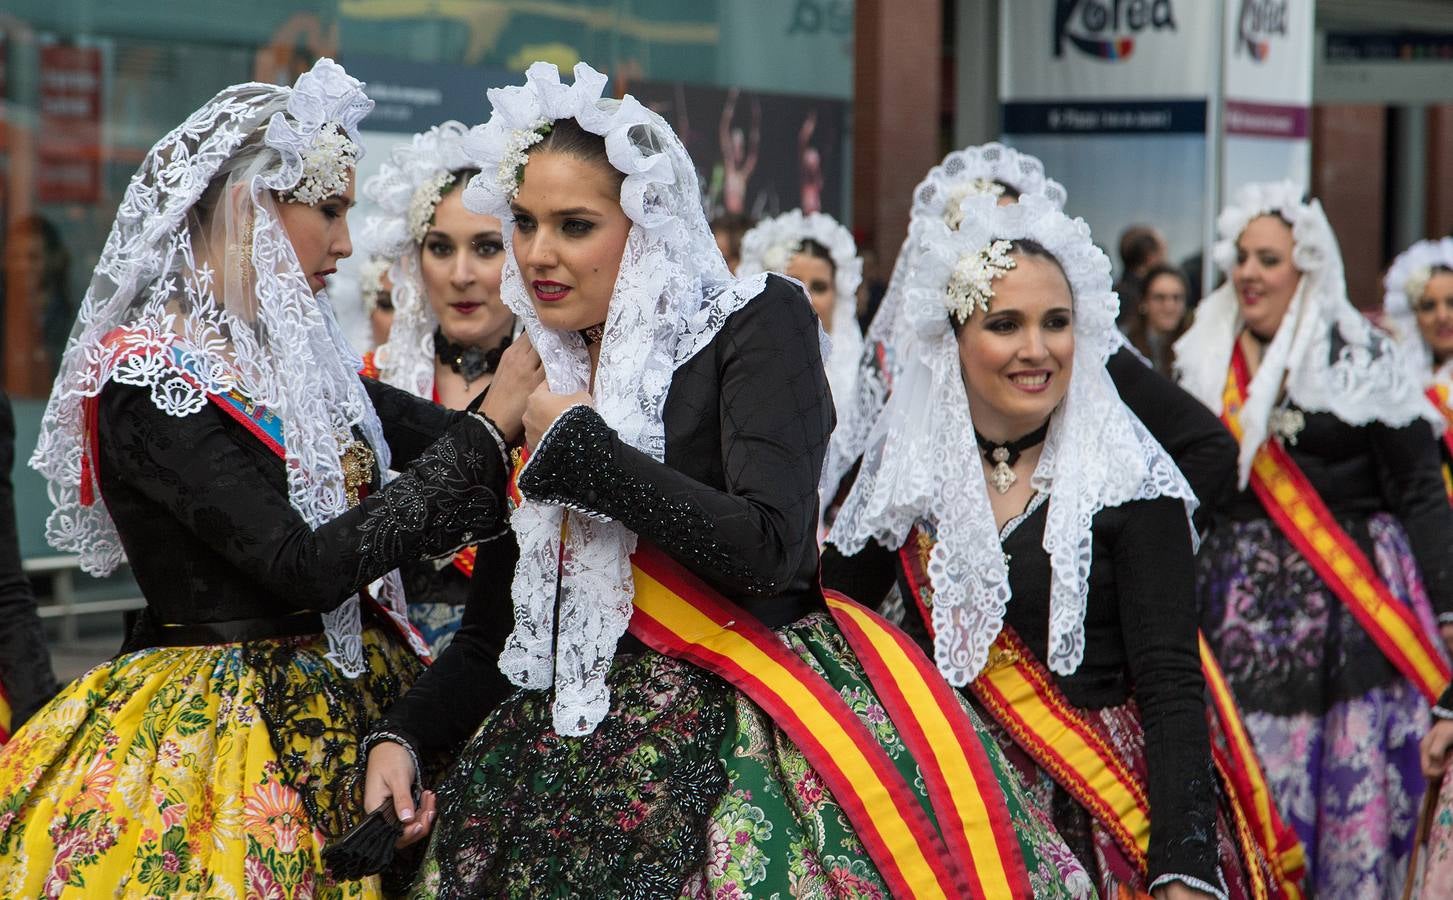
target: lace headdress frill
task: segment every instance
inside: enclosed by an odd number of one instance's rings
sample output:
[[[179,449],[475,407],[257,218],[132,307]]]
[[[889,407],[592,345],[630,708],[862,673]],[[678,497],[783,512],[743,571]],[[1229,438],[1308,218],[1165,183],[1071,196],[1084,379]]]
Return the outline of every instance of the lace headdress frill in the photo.
[[[767,276],[733,280],[709,230],[693,165],[680,141],[664,121],[629,95],[619,101],[603,98],[607,77],[583,63],[575,65],[573,85],[563,85],[556,66],[538,61],[529,68],[524,85],[489,90],[492,118],[470,132],[464,147],[480,172],[464,191],[466,208],[502,219],[506,250],[501,293],[506,304],[519,316],[543,362],[550,390],[563,394],[591,389],[591,370],[585,343],[578,333],[556,331],[542,325],[529,298],[513,249],[510,204],[528,162],[527,150],[553,122],[572,118],[586,131],[603,137],[610,162],[623,176],[620,204],[632,223],[608,309],[593,386],[594,407],[624,442],[661,461],[665,456],[664,405],[674,371],[708,345],[730,315],[764,290]],[[610,709],[606,677],[632,613],[634,590],[630,560],[637,536],[621,524],[527,499],[511,518],[521,550],[512,588],[516,625],[499,660],[502,671],[518,686],[540,690],[554,688],[553,725],[562,736],[590,734]],[[567,536],[562,558],[562,524]]]
[[[1075,347],[1067,395],[1051,416],[1049,431],[1031,485],[1049,496],[1043,542],[1052,570],[1047,663],[1056,674],[1071,674],[1082,662],[1094,515],[1101,509],[1140,499],[1175,496],[1194,509],[1194,495],[1173,461],[1121,400],[1104,365],[1113,348],[1118,299],[1112,290],[1109,259],[1093,244],[1087,224],[1067,217],[1045,196],[1027,195],[1017,204],[999,207],[991,195],[964,199],[965,216],[956,231],[937,216],[913,221],[906,249],[916,264],[904,275],[902,304],[887,340],[896,361],[893,390],[871,429],[859,474],[827,540],[847,554],[857,553],[872,539],[890,548],[901,546],[916,523],[931,523],[937,537],[927,568],[933,591],[934,658],[941,673],[955,686],[965,685],[982,670],[990,646],[1002,628],[1010,587],[961,371],[958,346],[947,309],[949,285],[962,261],[1002,240],[1030,239],[1046,247],[1064,270],[1072,291]]]
[[[823,358],[839,422],[844,418],[847,406],[851,403],[863,348],[863,338],[857,319],[857,292],[862,280],[862,261],[851,232],[830,216],[820,212],[805,215],[799,210],[792,210],[758,223],[744,235],[737,275],[745,277],[765,272],[783,273],[804,240],[810,239],[828,248],[835,271],[835,297],[832,328],[823,346]],[[830,499],[854,460],[838,458],[830,448],[821,481],[825,502]]]
[[[1218,217],[1218,240],[1212,252],[1216,265],[1229,276],[1236,264],[1236,242],[1252,219],[1273,214],[1290,223],[1293,239],[1292,262],[1302,275],[1280,327],[1266,347],[1238,417],[1243,431],[1239,453],[1239,485],[1247,486],[1253,457],[1269,435],[1270,419],[1284,386],[1290,401],[1306,412],[1329,412],[1355,427],[1376,421],[1400,428],[1421,417],[1441,432],[1443,419],[1422,393],[1422,379],[1415,378],[1394,341],[1370,323],[1348,300],[1337,240],[1318,200],[1303,203],[1301,189],[1291,181],[1243,185]],[[1194,322],[1174,347],[1180,385],[1219,415],[1222,411],[1224,389],[1234,347],[1244,324],[1234,286],[1229,279],[1198,305]]]
[[[909,223],[938,220],[955,229],[963,221],[963,200],[983,193],[998,198],[1003,192],[994,190],[996,182],[1010,186],[1022,196],[1037,195],[1046,198],[1054,208],[1062,210],[1068,197],[1064,187],[1046,175],[1041,160],[995,141],[950,152],[915,188]],[[850,468],[863,453],[871,427],[881,412],[891,386],[895,365],[888,339],[903,301],[904,290],[915,263],[913,241],[904,238],[883,297],[863,339],[851,396],[846,399],[835,397],[838,419],[830,444],[828,462],[842,460]]]
[[[146,388],[158,409],[180,418],[204,409],[209,394],[238,391],[282,418],[289,500],[309,526],[319,526],[348,510],[341,452],[359,428],[386,470],[389,455],[378,418],[356,374],[360,363],[342,335],[326,293],[313,294],[279,218],[279,200],[316,204],[346,189],[361,150],[356,127],[373,106],[361,84],[330,59],[322,59],[291,88],[249,82],[226,88],[152,147],[128,185],[72,332],[45,412],[32,466],[47,479],[54,509],[47,522],[47,540],[59,550],[75,553],[86,572],[104,576],[125,560],[119,537],[95,484],[94,460],[83,466],[89,447],[83,406],[111,381]],[[331,660],[350,677],[364,671],[358,598],[354,597],[323,617]],[[385,577],[382,598],[403,622],[403,593],[396,572]]]
[[[363,192],[379,212],[366,219],[362,240],[371,252],[389,258],[394,316],[387,341],[374,352],[381,380],[424,398],[432,398],[434,383],[434,333],[438,325],[422,279],[420,248],[443,192],[449,188],[450,173],[473,166],[462,145],[468,130],[458,121],[446,121],[393,148],[389,158],[364,186]]]
[[[1411,245],[1393,261],[1384,278],[1384,305],[1385,323],[1396,339],[1405,360],[1418,383],[1425,385],[1434,381],[1446,385],[1453,385],[1453,359],[1435,369],[1433,354],[1423,339],[1417,324],[1415,308],[1436,267],[1453,268],[1453,236],[1438,240],[1423,240]]]

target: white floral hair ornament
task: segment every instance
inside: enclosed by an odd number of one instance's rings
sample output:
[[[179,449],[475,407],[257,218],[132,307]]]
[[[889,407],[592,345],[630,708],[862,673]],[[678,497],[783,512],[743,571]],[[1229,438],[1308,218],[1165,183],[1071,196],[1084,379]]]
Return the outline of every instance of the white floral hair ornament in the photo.
[[[1068,218],[1043,196],[1027,195],[1017,204],[999,207],[992,196],[968,197],[960,229],[952,230],[940,215],[913,221],[905,252],[914,254],[915,266],[904,276],[902,304],[887,342],[896,362],[894,387],[870,432],[858,477],[827,539],[847,554],[857,553],[872,539],[891,549],[902,545],[915,524],[927,524],[937,535],[928,566],[935,662],[952,685],[965,685],[982,670],[991,644],[1002,628],[1010,587],[961,371],[958,347],[944,298],[963,261],[1023,238],[1043,246],[1064,272],[1072,293],[1074,350],[1067,395],[1051,416],[1049,433],[1030,484],[1049,496],[1043,542],[1052,569],[1047,664],[1056,674],[1071,675],[1082,662],[1094,515],[1101,509],[1140,499],[1169,496],[1184,501],[1189,516],[1197,501],[1170,457],[1122,402],[1104,365],[1116,345],[1118,300],[1111,288],[1111,263],[1094,244],[1084,221]]]
[[[997,201],[1006,193],[1005,184],[1021,196],[1043,196],[1055,209],[1063,209],[1068,197],[1064,187],[1046,175],[1041,160],[995,141],[950,152],[915,188],[910,214],[910,223],[937,220],[956,230],[964,223],[964,202],[983,195]],[[838,424],[831,438],[829,459],[844,459],[849,468],[863,453],[871,428],[885,404],[896,367],[888,340],[902,304],[904,288],[915,264],[914,243],[906,238],[900,249],[877,313],[866,331],[851,396],[839,401]]]
[[[945,305],[951,317],[959,324],[966,322],[976,310],[990,312],[990,302],[994,296],[993,281],[1016,267],[1017,263],[1009,254],[1012,248],[1010,241],[994,240],[986,245],[961,256],[954,269],[944,292]]]
[[[374,352],[382,381],[424,398],[432,398],[434,375],[433,333],[439,324],[426,295],[420,263],[420,250],[443,194],[453,185],[454,172],[475,167],[462,146],[468,129],[452,119],[413,136],[409,141],[395,146],[377,174],[367,180],[362,191],[376,211],[364,222],[363,242],[372,252],[388,258],[395,313],[388,340]]]
[[[280,112],[273,115],[264,136],[265,144],[279,152],[283,163],[277,173],[264,179],[268,187],[285,194],[293,201],[313,205],[346,190],[351,175],[362,155],[357,126],[375,105],[362,91],[362,83],[348,75],[337,63],[325,58],[298,79],[289,98],[286,117]]]
[[[768,272],[784,273],[792,258],[809,239],[828,249],[835,273],[834,284],[835,297],[831,331],[821,346],[824,363],[839,422],[843,418],[854,393],[863,343],[856,313],[857,293],[862,281],[862,260],[851,232],[829,215],[819,212],[804,215],[798,208],[760,222],[743,235],[741,257],[737,272],[741,278]],[[830,447],[821,475],[822,510],[836,496],[840,483],[854,461],[834,454]]]
[[[1453,269],[1453,236],[1437,240],[1422,240],[1410,246],[1394,260],[1384,278],[1384,310],[1388,326],[1396,338],[1413,375],[1421,384],[1435,378],[1446,383],[1453,382],[1453,362],[1447,363],[1435,374],[1433,354],[1424,341],[1417,325],[1415,308],[1436,269]]]
[[[573,84],[564,86],[554,65],[538,62],[528,68],[525,85],[489,90],[492,118],[469,133],[463,147],[480,172],[463,191],[467,209],[502,219],[506,252],[501,297],[520,318],[542,360],[551,389],[559,393],[592,390],[595,409],[624,443],[662,461],[665,453],[664,404],[674,371],[710,343],[730,315],[764,290],[767,276],[733,280],[708,228],[694,165],[668,124],[629,95],[616,102],[603,96],[607,78],[583,62],[575,67]],[[517,686],[554,691],[552,710],[554,729],[564,736],[590,734],[610,709],[606,677],[633,610],[634,584],[630,560],[637,538],[625,525],[526,498],[510,519],[521,550],[512,587],[516,625],[500,657],[500,668]],[[619,203],[632,223],[610,301],[592,385],[589,354],[578,332],[547,329],[534,309],[513,251],[511,204],[522,178],[528,180],[529,154],[520,148],[520,134],[567,119],[603,139],[610,165],[623,175]]]
[[[1274,215],[1290,225],[1293,242],[1292,262],[1301,275],[1295,294],[1249,385],[1239,417],[1243,432],[1239,453],[1239,485],[1246,487],[1255,453],[1270,434],[1271,421],[1282,390],[1301,411],[1329,412],[1355,427],[1376,421],[1400,428],[1421,417],[1441,433],[1445,421],[1424,395],[1397,344],[1377,329],[1348,300],[1339,245],[1319,201],[1303,201],[1301,187],[1290,181],[1244,184],[1218,217],[1218,240],[1213,249],[1214,262],[1229,275],[1236,264],[1236,243],[1251,220]],[[1234,286],[1230,279],[1199,304],[1194,323],[1174,346],[1181,386],[1218,414],[1222,412],[1225,381],[1237,337],[1244,326]]]

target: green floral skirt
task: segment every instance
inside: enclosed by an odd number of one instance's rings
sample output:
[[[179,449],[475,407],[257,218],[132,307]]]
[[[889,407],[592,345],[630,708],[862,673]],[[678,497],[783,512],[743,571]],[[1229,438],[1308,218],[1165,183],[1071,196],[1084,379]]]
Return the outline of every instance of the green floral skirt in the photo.
[[[619,656],[611,673],[612,711],[595,732],[579,739],[554,734],[548,692],[518,692],[488,718],[440,789],[440,816],[413,897],[765,897],[884,898],[891,896],[854,829],[802,753],[758,706],[711,673],[651,651]],[[813,614],[777,632],[787,646],[835,687],[888,753],[927,808],[923,779],[850,649],[827,614]],[[1090,878],[1033,803],[976,716],[973,720],[1002,784],[1037,899],[1094,897]]]

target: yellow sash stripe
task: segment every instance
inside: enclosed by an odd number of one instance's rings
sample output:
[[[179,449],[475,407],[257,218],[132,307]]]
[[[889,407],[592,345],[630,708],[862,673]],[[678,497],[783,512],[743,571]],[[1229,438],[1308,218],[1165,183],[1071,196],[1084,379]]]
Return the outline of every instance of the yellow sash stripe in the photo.
[[[12,725],[13,711],[7,694],[0,688],[0,744],[7,743],[12,734]]]
[[[893,637],[883,631],[877,620],[858,606],[829,595],[826,602],[834,614],[849,616],[867,639],[917,718],[929,741],[934,761],[949,783],[963,787],[951,794],[962,827],[963,835],[973,857],[971,861],[985,898],[1015,899],[982,790],[1000,790],[999,784],[980,785],[960,743],[965,738],[957,733],[916,666]]]
[[[764,687],[800,718],[805,728],[821,742],[832,759],[854,785],[864,804],[871,810],[885,845],[897,863],[915,898],[949,898],[907,820],[903,818],[886,786],[855,740],[805,685],[753,642],[732,630],[721,626],[636,565],[635,570],[635,608],[690,643],[732,660],[737,666],[759,679]]]
[[[1027,663],[997,641],[985,669],[972,686],[1018,743],[1034,755],[1062,785],[1079,784],[1082,790],[1073,792],[1084,803],[1087,794],[1104,807],[1090,810],[1107,828],[1119,823],[1120,841],[1127,851],[1139,850],[1138,864],[1144,869],[1150,834],[1149,808],[1141,788],[1110,748],[1101,743],[1087,723],[1079,722],[1074,711],[1049,693],[1054,688],[1029,675]]]

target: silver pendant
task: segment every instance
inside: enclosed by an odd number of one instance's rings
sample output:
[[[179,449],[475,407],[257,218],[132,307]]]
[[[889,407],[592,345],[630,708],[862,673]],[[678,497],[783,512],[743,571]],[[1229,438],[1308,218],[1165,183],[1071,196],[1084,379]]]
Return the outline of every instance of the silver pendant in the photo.
[[[1272,411],[1269,424],[1271,431],[1282,438],[1285,443],[1295,446],[1299,435],[1306,425],[1305,416],[1301,410],[1293,408],[1282,408]]]
[[[990,476],[990,481],[998,493],[1002,494],[1006,493],[1018,478],[1008,464],[1009,452],[1006,447],[999,447],[992,450],[991,457],[995,464]]]

